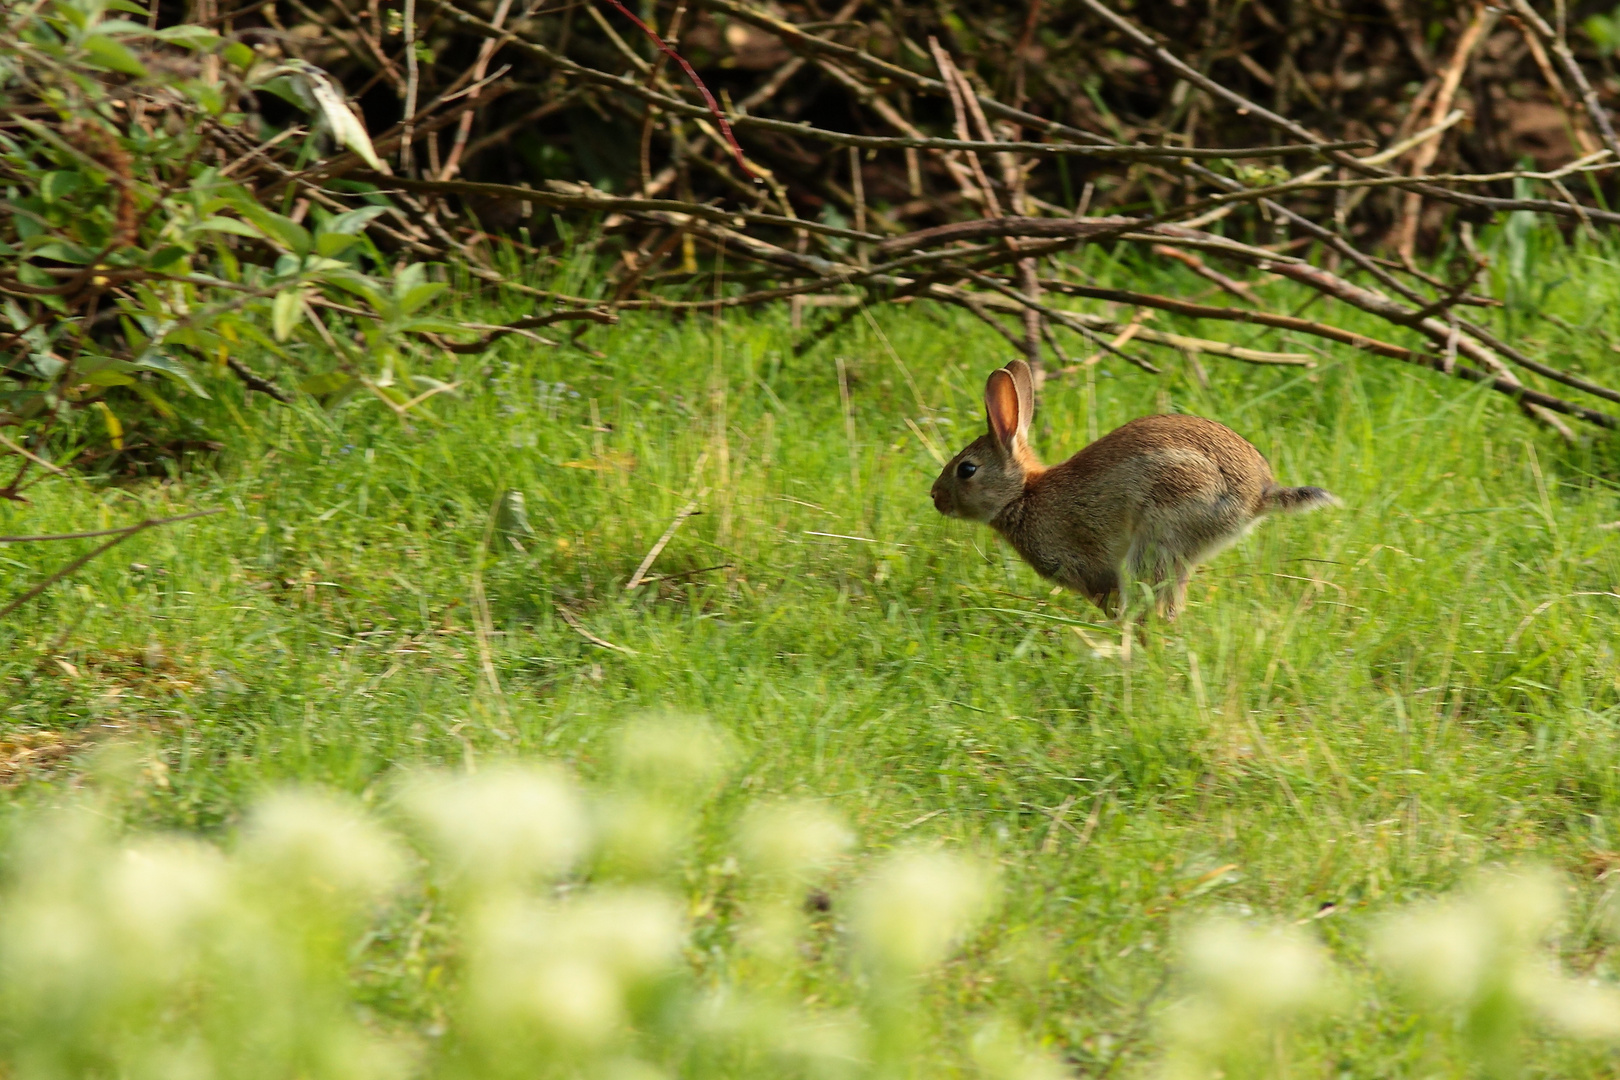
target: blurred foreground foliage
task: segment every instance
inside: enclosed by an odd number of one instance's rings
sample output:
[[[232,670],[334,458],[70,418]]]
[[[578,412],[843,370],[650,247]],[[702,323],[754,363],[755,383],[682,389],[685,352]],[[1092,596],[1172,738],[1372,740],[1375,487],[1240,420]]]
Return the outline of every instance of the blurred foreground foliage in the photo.
[[[0,907],[0,1063],[17,1080],[96,1076],[185,1078],[604,1077],[716,1076],[893,1077],[943,1070],[1008,1080],[1047,1080],[1068,1074],[1065,1062],[1020,1038],[1015,1018],[992,1015],[938,1047],[918,1038],[917,994],[994,909],[994,869],[969,855],[917,848],[855,866],[847,826],[815,802],[762,802],[742,808],[720,858],[734,879],[725,961],[695,942],[681,878],[696,853],[699,816],[727,771],[728,745],[715,729],[687,719],[647,718],[625,726],[605,780],[588,786],[554,767],[498,765],[475,774],[410,773],[372,806],[311,791],[285,791],[262,799],[232,843],[221,846],[185,836],[115,836],[117,756],[104,766],[99,792],[17,829]],[[1564,976],[1545,947],[1562,917],[1559,882],[1538,872],[1496,873],[1457,898],[1385,916],[1370,932],[1371,971],[1338,966],[1311,932],[1231,917],[1198,923],[1184,936],[1177,998],[1152,1021],[1162,1075],[1177,1078],[1286,1076],[1297,1038],[1316,1036],[1348,1009],[1387,1009],[1394,1023],[1431,1028],[1419,1073],[1520,1076],[1530,1028],[1620,1043],[1620,992]],[[355,971],[383,959],[407,966],[440,1004],[413,1023],[357,999]],[[805,992],[810,968],[835,969],[836,1000]]]

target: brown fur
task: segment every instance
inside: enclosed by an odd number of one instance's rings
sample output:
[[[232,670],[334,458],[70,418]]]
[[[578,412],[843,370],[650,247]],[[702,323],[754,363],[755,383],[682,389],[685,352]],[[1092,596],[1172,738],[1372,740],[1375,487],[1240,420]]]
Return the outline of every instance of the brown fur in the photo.
[[[1130,421],[1056,466],[1045,468],[1028,445],[1027,432],[1034,408],[1029,365],[1017,359],[989,376],[985,396],[989,430],[950,461],[932,486],[932,499],[940,513],[984,522],[1000,532],[1039,574],[1084,595],[1107,612],[1119,596],[1123,577],[1150,582],[1159,592],[1158,608],[1170,619],[1182,608],[1191,570],[1248,531],[1266,513],[1307,509],[1337,501],[1321,488],[1278,488],[1265,458],[1240,435],[1214,421],[1186,415],[1153,415]],[[964,462],[976,467],[969,477],[958,475]]]

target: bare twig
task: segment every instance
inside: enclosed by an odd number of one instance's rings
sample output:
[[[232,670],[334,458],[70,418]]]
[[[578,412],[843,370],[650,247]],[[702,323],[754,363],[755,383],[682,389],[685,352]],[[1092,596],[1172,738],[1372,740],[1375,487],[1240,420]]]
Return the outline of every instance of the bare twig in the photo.
[[[572,611],[558,602],[554,606],[565,622],[582,637],[591,643],[607,649],[631,655],[638,655],[636,650],[609,642],[589,631]]]
[[[1596,92],[1577,62],[1565,41],[1525,0],[1509,0],[1514,12],[1519,15],[1541,41],[1553,51],[1565,73],[1578,90],[1587,113],[1608,150],[1620,159],[1620,141]]]
[[[1437,126],[1451,111],[1451,106],[1465,67],[1477,45],[1486,37],[1495,20],[1495,13],[1482,2],[1475,5],[1473,17],[1457,43],[1452,56],[1441,72],[1440,87],[1435,96],[1430,125]],[[1423,195],[1408,191],[1403,202],[1402,214],[1394,245],[1404,261],[1410,263],[1414,254]],[[1415,151],[1410,171],[1412,176],[1421,176],[1439,154],[1439,140],[1433,139],[1422,143]]]
[[[0,619],[4,619],[24,604],[103,553],[133,536],[148,529],[223,513],[225,508],[215,508],[165,518],[147,519],[125,528],[84,533],[20,537],[0,537],[0,542],[34,542],[110,536],[109,540],[69,563],[0,609]]]

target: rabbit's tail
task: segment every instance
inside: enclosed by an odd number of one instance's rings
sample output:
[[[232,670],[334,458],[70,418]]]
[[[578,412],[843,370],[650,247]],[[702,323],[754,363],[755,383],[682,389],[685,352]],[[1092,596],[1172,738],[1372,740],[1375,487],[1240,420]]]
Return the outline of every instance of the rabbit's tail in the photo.
[[[1272,486],[1264,493],[1262,501],[1264,512],[1303,512],[1327,506],[1340,505],[1340,499],[1322,488],[1309,486],[1301,487],[1286,487]]]

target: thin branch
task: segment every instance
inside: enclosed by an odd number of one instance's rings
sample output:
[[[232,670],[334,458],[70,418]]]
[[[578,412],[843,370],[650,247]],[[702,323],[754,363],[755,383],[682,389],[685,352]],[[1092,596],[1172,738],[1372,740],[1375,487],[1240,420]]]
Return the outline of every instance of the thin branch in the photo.
[[[1042,286],[1051,291],[1137,307],[1149,307],[1192,318],[1238,322],[1303,333],[1335,341],[1384,356],[1409,362],[1420,360],[1420,354],[1414,350],[1325,324],[1293,316],[1195,303],[1174,298],[1125,290],[1090,287],[1052,279],[1042,279]]]
[[[179,522],[224,513],[224,507],[158,519],[148,519],[125,528],[87,533],[29,537],[0,537],[0,542],[21,542],[48,541],[105,536],[112,538],[66,565],[0,609],[0,619],[4,619],[24,604],[103,553],[133,536],[148,529]]]
[[[1580,94],[1588,116],[1597,130],[1606,148],[1620,159],[1620,141],[1595,90],[1577,63],[1566,42],[1525,0],[1509,0],[1513,9],[1558,59],[1560,65]]]

